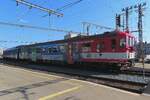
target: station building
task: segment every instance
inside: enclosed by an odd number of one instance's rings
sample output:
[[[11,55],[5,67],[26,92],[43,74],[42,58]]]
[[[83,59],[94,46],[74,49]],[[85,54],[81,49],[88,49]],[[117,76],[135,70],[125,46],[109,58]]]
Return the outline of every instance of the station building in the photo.
[[[150,43],[145,43],[144,47],[144,51],[145,55],[150,55]]]
[[[144,54],[145,56],[150,55],[150,43],[145,42],[144,45],[144,49],[143,47]],[[139,44],[137,44],[135,45],[136,53],[136,58],[139,58],[140,55],[140,51]]]
[[[3,53],[3,49],[0,48],[0,59],[2,57]]]

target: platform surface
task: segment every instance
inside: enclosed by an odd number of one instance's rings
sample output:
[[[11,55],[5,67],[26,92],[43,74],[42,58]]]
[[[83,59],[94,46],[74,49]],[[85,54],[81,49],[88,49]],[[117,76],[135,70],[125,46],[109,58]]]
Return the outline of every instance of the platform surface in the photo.
[[[143,64],[141,63],[135,63],[135,67],[142,68],[143,68]],[[149,69],[150,69],[150,63],[144,63],[144,68]]]
[[[70,79],[68,78],[55,75],[47,74],[40,72],[33,71],[25,69],[8,66],[1,64],[0,65],[0,100],[150,100],[150,96],[148,95],[141,94],[137,94],[117,89],[89,82],[81,81],[82,80]]]

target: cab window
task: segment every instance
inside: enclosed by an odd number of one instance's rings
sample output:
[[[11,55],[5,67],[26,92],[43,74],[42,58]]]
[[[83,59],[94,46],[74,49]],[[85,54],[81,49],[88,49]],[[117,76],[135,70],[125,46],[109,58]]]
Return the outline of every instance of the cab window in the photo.
[[[131,46],[131,39],[132,38],[128,37],[128,46]]]
[[[134,42],[135,42],[134,38],[130,37],[128,37],[128,46],[134,46]]]
[[[132,46],[134,46],[134,42],[135,42],[134,38],[132,38],[132,43],[131,41]]]

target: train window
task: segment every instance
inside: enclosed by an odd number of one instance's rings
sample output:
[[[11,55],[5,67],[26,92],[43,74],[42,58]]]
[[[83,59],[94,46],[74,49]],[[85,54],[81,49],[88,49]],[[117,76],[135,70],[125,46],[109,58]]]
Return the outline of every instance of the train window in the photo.
[[[74,44],[73,47],[74,51],[77,52],[79,51],[78,45],[76,44]]]
[[[101,51],[100,50],[100,44],[98,44],[97,47],[97,52]]]
[[[58,52],[57,48],[53,48],[53,52],[55,53]]]
[[[53,47],[54,48],[49,48],[48,51],[48,53],[55,53],[60,51],[58,49]]]
[[[36,51],[37,53],[41,53],[42,49],[41,48],[37,48]]]
[[[124,48],[126,44],[126,40],[127,39],[124,38],[120,39],[120,47],[123,48]]]
[[[65,47],[66,46],[63,45],[59,46],[59,48],[60,52],[64,53],[65,51]]]
[[[128,46],[131,46],[131,39],[132,38],[128,37]]]
[[[52,48],[49,48],[48,51],[48,53],[52,53]]]
[[[114,39],[111,40],[112,46],[111,44],[112,49],[115,49],[116,47],[116,40]]]
[[[86,43],[82,45],[82,51],[85,52],[91,51],[91,44],[90,43]]]
[[[42,48],[42,52],[45,52],[46,50],[46,48]]]
[[[134,46],[134,38],[128,37],[128,46]]]
[[[100,43],[97,45],[97,52],[99,52],[99,51],[104,49],[104,42]]]
[[[42,48],[42,53],[46,53],[46,51],[47,53],[46,48]]]
[[[134,38],[131,38],[132,42],[131,43],[132,46],[134,46]]]

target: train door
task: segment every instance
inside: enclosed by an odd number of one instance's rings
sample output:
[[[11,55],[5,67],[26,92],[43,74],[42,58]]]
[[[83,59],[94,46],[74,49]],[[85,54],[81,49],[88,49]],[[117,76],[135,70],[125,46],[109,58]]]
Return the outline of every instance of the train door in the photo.
[[[102,39],[98,41],[97,44],[96,51],[98,52],[100,57],[101,57],[103,52],[104,52],[105,48],[104,47],[104,39],[103,41]]]
[[[18,47],[17,54],[17,60],[19,60],[19,57],[21,49],[19,48]]]
[[[79,62],[80,60],[80,54],[79,45],[75,43],[73,45],[73,50],[72,48],[73,52],[72,50],[73,54],[73,61],[75,62]]]
[[[117,42],[115,38],[112,38],[111,41],[111,46],[112,52],[116,52],[117,46]]]
[[[36,62],[36,48],[32,48],[31,53],[31,61]]]
[[[68,43],[67,48],[67,63],[69,64],[73,64],[73,49],[72,51],[73,48],[72,43]]]

